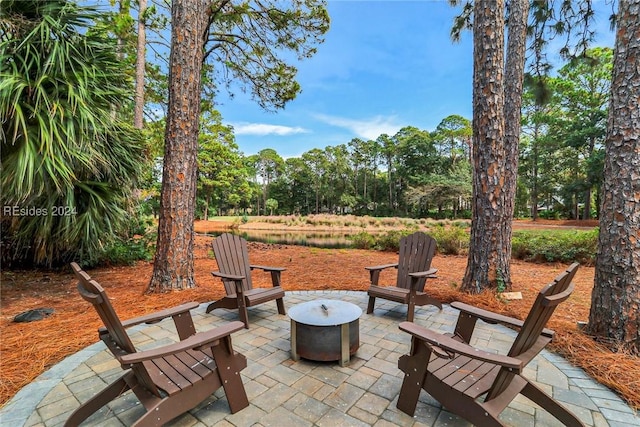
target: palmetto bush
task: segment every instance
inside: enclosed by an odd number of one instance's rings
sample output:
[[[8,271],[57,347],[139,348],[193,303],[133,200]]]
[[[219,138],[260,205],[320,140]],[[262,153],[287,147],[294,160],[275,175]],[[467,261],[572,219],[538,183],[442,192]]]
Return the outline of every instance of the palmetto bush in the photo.
[[[123,72],[124,66],[117,60],[115,43],[94,29],[97,10],[64,1],[11,1],[3,0],[0,18],[0,91],[1,150],[2,256],[4,264],[40,265],[51,266],[75,259],[89,262],[96,259],[105,246],[118,232],[127,213],[131,190],[144,162],[142,141],[138,132],[118,118],[132,92],[132,84]]]

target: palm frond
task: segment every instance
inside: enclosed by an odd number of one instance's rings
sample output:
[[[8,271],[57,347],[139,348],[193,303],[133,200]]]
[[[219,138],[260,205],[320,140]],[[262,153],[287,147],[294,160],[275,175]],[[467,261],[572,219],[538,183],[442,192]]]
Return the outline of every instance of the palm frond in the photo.
[[[126,218],[129,195],[144,159],[140,133],[120,120],[114,113],[132,94],[131,83],[121,72],[122,66],[115,55],[115,44],[100,33],[88,31],[98,15],[95,9],[60,0],[33,1],[3,1],[0,73],[0,119],[2,126],[1,200],[3,205],[39,209],[40,215],[3,216],[2,240],[10,240],[11,255],[3,254],[3,259],[52,266],[78,255],[92,257],[111,239]]]

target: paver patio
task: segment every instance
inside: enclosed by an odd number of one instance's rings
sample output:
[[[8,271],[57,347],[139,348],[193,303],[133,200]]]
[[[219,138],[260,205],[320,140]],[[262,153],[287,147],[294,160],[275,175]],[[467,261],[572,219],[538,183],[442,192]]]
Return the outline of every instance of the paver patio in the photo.
[[[232,415],[221,389],[189,413],[174,420],[171,426],[296,426],[469,426],[467,422],[449,413],[423,391],[414,418],[403,413],[395,407],[403,375],[397,366],[398,358],[409,351],[410,337],[398,330],[398,323],[406,318],[406,306],[380,300],[373,315],[363,314],[360,320],[360,347],[348,366],[342,367],[336,362],[293,361],[290,356],[289,317],[277,314],[275,302],[249,309],[251,328],[233,334],[233,347],[248,358],[248,367],[241,372],[251,406]],[[22,390],[0,410],[0,425],[61,426],[75,408],[122,373],[120,366],[103,344],[99,342],[69,357],[43,374]],[[628,405],[614,393],[559,356],[545,350],[525,369],[525,374],[590,426],[639,426],[640,419]],[[144,411],[131,392],[105,406],[84,425],[128,426]],[[511,426],[554,426],[562,423],[520,395],[502,414],[501,419]],[[129,330],[136,347],[145,349],[177,340],[172,321],[164,321],[158,324],[138,326]],[[476,345],[502,352],[508,351],[515,332],[505,327],[479,322],[474,338]],[[286,307],[302,302],[323,298],[345,300],[366,309],[367,297],[366,292],[346,291],[293,291],[285,294]],[[457,318],[457,311],[446,304],[442,311],[430,306],[417,308],[415,322],[435,330],[451,332]],[[202,331],[238,318],[237,310],[217,310],[210,314],[205,314],[206,303],[192,312],[197,330]]]

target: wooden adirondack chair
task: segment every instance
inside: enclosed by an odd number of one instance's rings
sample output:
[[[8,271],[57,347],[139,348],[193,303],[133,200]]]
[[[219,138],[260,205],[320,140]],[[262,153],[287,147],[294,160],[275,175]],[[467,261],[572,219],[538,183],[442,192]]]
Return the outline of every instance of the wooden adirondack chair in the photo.
[[[247,366],[246,358],[233,350],[231,336],[233,332],[243,329],[243,325],[239,320],[206,332],[196,333],[190,312],[199,303],[189,303],[123,322],[119,320],[103,288],[76,264],[71,264],[78,281],[78,291],[83,298],[94,306],[104,324],[98,331],[99,336],[120,363],[125,372],[121,377],[76,409],[66,422],[64,426],[77,426],[106,404],[129,390],[133,391],[146,410],[145,414],[135,422],[133,426],[160,426],[195,407],[223,386],[232,414],[248,406],[248,400],[239,372]],[[173,318],[180,340],[176,343],[145,351],[137,351],[126,332],[126,328],[143,323],[155,323],[169,317]]]
[[[554,333],[544,327],[557,306],[569,297],[574,288],[572,280],[579,266],[576,262],[540,291],[525,321],[496,314],[461,303],[451,305],[461,311],[453,335],[439,334],[413,323],[403,322],[399,325],[400,329],[412,335],[411,353],[400,357],[398,365],[405,375],[397,405],[399,409],[410,415],[414,414],[421,388],[425,390],[448,410],[479,426],[504,426],[498,417],[505,407],[520,393],[539,405],[564,424],[568,426],[582,426],[581,421],[552,398],[522,375],[523,369],[552,339]],[[507,355],[500,355],[473,348],[469,343],[478,318],[493,324],[498,323],[518,328],[519,332]]]
[[[413,322],[415,307],[430,304],[442,309],[441,303],[424,292],[425,283],[427,278],[435,278],[436,269],[431,267],[431,262],[436,250],[436,240],[422,232],[417,232],[401,238],[399,246],[399,262],[371,267],[365,267],[370,273],[371,284],[368,292],[369,298],[367,314],[374,312],[375,298],[381,298],[408,305],[407,312],[407,321]],[[378,286],[381,270],[392,267],[396,268],[398,272],[395,286]]]
[[[249,329],[249,322],[247,308],[276,299],[278,313],[285,316],[286,312],[283,300],[284,296],[284,291],[281,286],[281,273],[286,268],[271,267],[256,265],[250,265],[246,240],[234,234],[224,233],[217,237],[212,243],[213,250],[219,270],[212,272],[212,276],[221,278],[227,295],[221,299],[209,304],[206,310],[207,314],[216,308],[239,309],[240,320],[245,324],[245,328]],[[253,288],[250,271],[254,269],[259,269],[271,273],[272,288]]]

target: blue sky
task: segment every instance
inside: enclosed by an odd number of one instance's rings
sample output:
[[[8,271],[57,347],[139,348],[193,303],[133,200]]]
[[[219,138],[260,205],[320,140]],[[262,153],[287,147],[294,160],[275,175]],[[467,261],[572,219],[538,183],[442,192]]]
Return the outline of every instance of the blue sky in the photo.
[[[264,112],[247,96],[236,90],[234,99],[227,99],[224,92],[220,94],[218,107],[225,123],[233,125],[240,150],[247,156],[266,148],[274,148],[283,158],[296,157],[311,149],[348,143],[353,138],[374,139],[384,132],[392,136],[401,128],[408,125],[431,131],[448,115],[457,114],[472,119],[472,35],[467,31],[458,44],[450,40],[450,27],[457,10],[449,6],[446,0],[420,1],[346,1],[329,0],[328,9],[331,19],[331,27],[315,56],[298,64],[298,79],[303,92],[283,109],[275,113]],[[598,46],[613,46],[614,35],[608,29],[607,0],[595,0],[596,7],[604,12],[597,14]]]

